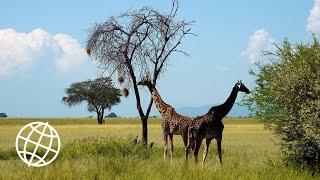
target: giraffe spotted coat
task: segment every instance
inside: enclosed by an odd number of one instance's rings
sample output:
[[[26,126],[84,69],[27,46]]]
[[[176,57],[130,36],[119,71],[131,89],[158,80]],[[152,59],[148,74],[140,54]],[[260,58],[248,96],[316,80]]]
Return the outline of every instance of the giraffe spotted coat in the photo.
[[[142,80],[138,82],[138,85],[146,85],[151,93],[153,101],[156,106],[157,109],[160,113],[163,118],[163,120],[161,124],[162,128],[165,149],[164,152],[164,157],[166,158],[168,150],[170,150],[171,155],[171,159],[173,155],[173,135],[181,135],[184,143],[185,149],[187,149],[188,139],[188,129],[189,125],[192,120],[191,118],[178,114],[173,107],[163,101],[160,95],[157,90],[152,84],[150,80]],[[190,149],[193,149],[192,145]]]

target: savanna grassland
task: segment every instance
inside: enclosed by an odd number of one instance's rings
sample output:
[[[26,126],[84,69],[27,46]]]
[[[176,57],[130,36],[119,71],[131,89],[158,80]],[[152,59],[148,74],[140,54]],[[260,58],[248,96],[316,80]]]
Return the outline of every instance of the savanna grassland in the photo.
[[[144,148],[139,145],[133,145],[132,141],[135,135],[140,135],[141,129],[140,121],[136,119],[108,119],[105,125],[97,125],[96,119],[34,119],[0,119],[0,179],[122,179],[235,179],[320,179],[319,174],[313,175],[305,170],[297,170],[291,167],[286,167],[282,160],[282,156],[276,145],[276,141],[271,132],[264,130],[263,125],[253,119],[224,119],[225,128],[223,135],[223,155],[224,165],[220,165],[217,155],[215,140],[211,145],[205,166],[195,164],[192,157],[187,166],[185,162],[183,145],[180,136],[174,136],[175,153],[172,161],[163,159],[163,144],[160,126],[160,120],[156,119],[149,120],[149,142],[154,142],[153,148]],[[15,137],[21,127],[32,121],[44,121],[54,126],[61,138],[62,148],[58,157],[53,163],[45,167],[39,168],[29,167],[20,160],[15,151]],[[199,155],[201,159],[203,147]]]

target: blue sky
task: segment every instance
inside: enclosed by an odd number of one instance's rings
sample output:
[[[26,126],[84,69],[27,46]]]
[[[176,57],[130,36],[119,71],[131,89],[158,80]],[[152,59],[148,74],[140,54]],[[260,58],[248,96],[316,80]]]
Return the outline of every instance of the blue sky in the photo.
[[[145,0],[93,1],[13,1],[1,1],[0,25],[0,111],[15,117],[45,117],[88,116],[85,105],[70,108],[61,103],[61,98],[64,94],[64,89],[74,82],[85,80],[99,76],[100,71],[84,53],[87,31],[95,22],[102,22],[127,10],[140,8],[147,5],[165,12],[170,9],[171,0],[153,1]],[[194,20],[193,31],[199,36],[186,38],[183,42],[182,48],[192,56],[173,55],[170,59],[170,66],[160,80],[158,89],[165,100],[176,108],[188,106],[199,106],[224,102],[229,94],[234,83],[240,79],[249,87],[253,87],[253,80],[247,73],[252,67],[252,62],[259,60],[260,51],[271,49],[272,42],[280,42],[286,37],[293,42],[309,41],[311,32],[320,32],[320,0],[290,1],[291,0],[274,1],[263,0],[259,1],[244,0],[240,1],[224,1],[220,0],[212,1],[185,1],[180,1],[179,19]],[[127,98],[122,98],[122,102],[111,110],[122,116],[137,116],[134,95]],[[150,95],[145,89],[141,89],[143,98],[148,99]],[[153,114],[157,113],[153,109]]]

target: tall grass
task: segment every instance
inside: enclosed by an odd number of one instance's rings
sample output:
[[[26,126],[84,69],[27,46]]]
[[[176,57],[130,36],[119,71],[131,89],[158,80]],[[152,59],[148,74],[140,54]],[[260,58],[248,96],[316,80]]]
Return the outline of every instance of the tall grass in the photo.
[[[215,143],[213,142],[210,148],[206,163],[203,167],[201,164],[195,165],[192,156],[187,165],[184,159],[184,151],[180,136],[174,136],[175,152],[173,160],[168,159],[164,160],[160,124],[151,124],[149,127],[149,140],[156,143],[153,148],[143,148],[139,143],[135,145],[132,142],[134,135],[140,133],[140,124],[119,124],[115,123],[102,126],[94,125],[54,125],[60,134],[62,142],[62,149],[57,159],[51,164],[45,167],[39,168],[28,167],[19,159],[15,152],[14,145],[9,143],[0,141],[3,148],[0,148],[0,179],[319,179],[320,177],[317,173],[314,177],[310,172],[303,170],[297,170],[290,167],[286,167],[281,160],[282,156],[279,152],[277,148],[271,140],[272,136],[270,132],[263,130],[262,125],[255,123],[245,123],[241,122],[237,124],[226,124],[223,138],[223,156],[224,164],[221,166],[218,159]],[[4,134],[10,139],[15,137],[15,132],[23,125],[11,125],[1,125],[0,137],[4,140]]]
[[[216,151],[210,152],[210,156],[204,167],[200,164],[196,165],[192,160],[186,164],[184,160],[184,152],[182,148],[178,147],[173,161],[162,159],[163,152],[161,147],[149,148],[145,148],[138,144],[134,145],[130,139],[115,139],[105,138],[90,137],[83,139],[78,139],[64,146],[59,156],[51,165],[41,168],[36,168],[28,167],[21,162],[14,153],[14,149],[6,152],[1,151],[0,161],[1,179],[57,179],[119,179],[195,179],[278,179],[300,179],[319,178],[319,176],[312,176],[308,171],[299,171],[283,166],[279,160],[279,154],[271,154],[267,152],[258,152],[252,148],[248,148],[240,147],[236,149],[224,148],[224,164],[221,166],[216,156]]]

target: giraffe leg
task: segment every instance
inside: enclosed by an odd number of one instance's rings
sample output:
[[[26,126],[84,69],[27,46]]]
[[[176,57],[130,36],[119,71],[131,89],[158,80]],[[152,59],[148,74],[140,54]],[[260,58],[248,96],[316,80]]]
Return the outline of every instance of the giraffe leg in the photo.
[[[186,147],[185,151],[185,155],[186,163],[188,160],[188,156],[190,151],[189,147]]]
[[[186,155],[185,153],[186,163],[188,159],[189,150],[190,151],[188,139],[188,135],[186,131],[182,136],[185,148],[186,153],[185,151]]]
[[[173,145],[173,134],[170,133],[169,136],[169,147],[170,151],[171,161],[173,158],[173,148],[174,150]]]
[[[186,162],[188,159],[188,155],[189,157],[190,149],[194,154],[195,144],[195,137],[194,139],[195,131],[194,133],[193,129],[189,128],[188,129],[185,135],[185,141],[187,142],[186,151]]]
[[[168,135],[166,131],[164,130],[163,130],[164,144],[164,159],[166,159],[168,152]]]
[[[168,137],[169,133],[167,123],[165,120],[161,122],[162,131],[164,140],[164,159],[168,158],[167,157],[168,151]]]
[[[222,140],[221,139],[217,139],[217,146],[219,158],[219,159],[222,166],[222,157],[221,146],[221,142]]]
[[[198,154],[201,146],[202,140],[197,140],[195,141],[195,145],[194,154],[195,162],[198,163]]]
[[[182,135],[183,141],[185,148],[188,146],[188,137],[187,133],[185,133]]]
[[[204,165],[206,157],[207,157],[209,146],[211,142],[212,139],[206,139],[206,144],[204,152],[203,151],[203,156],[202,165]]]
[[[166,159],[168,152],[168,143],[167,138],[164,138],[164,159]]]

